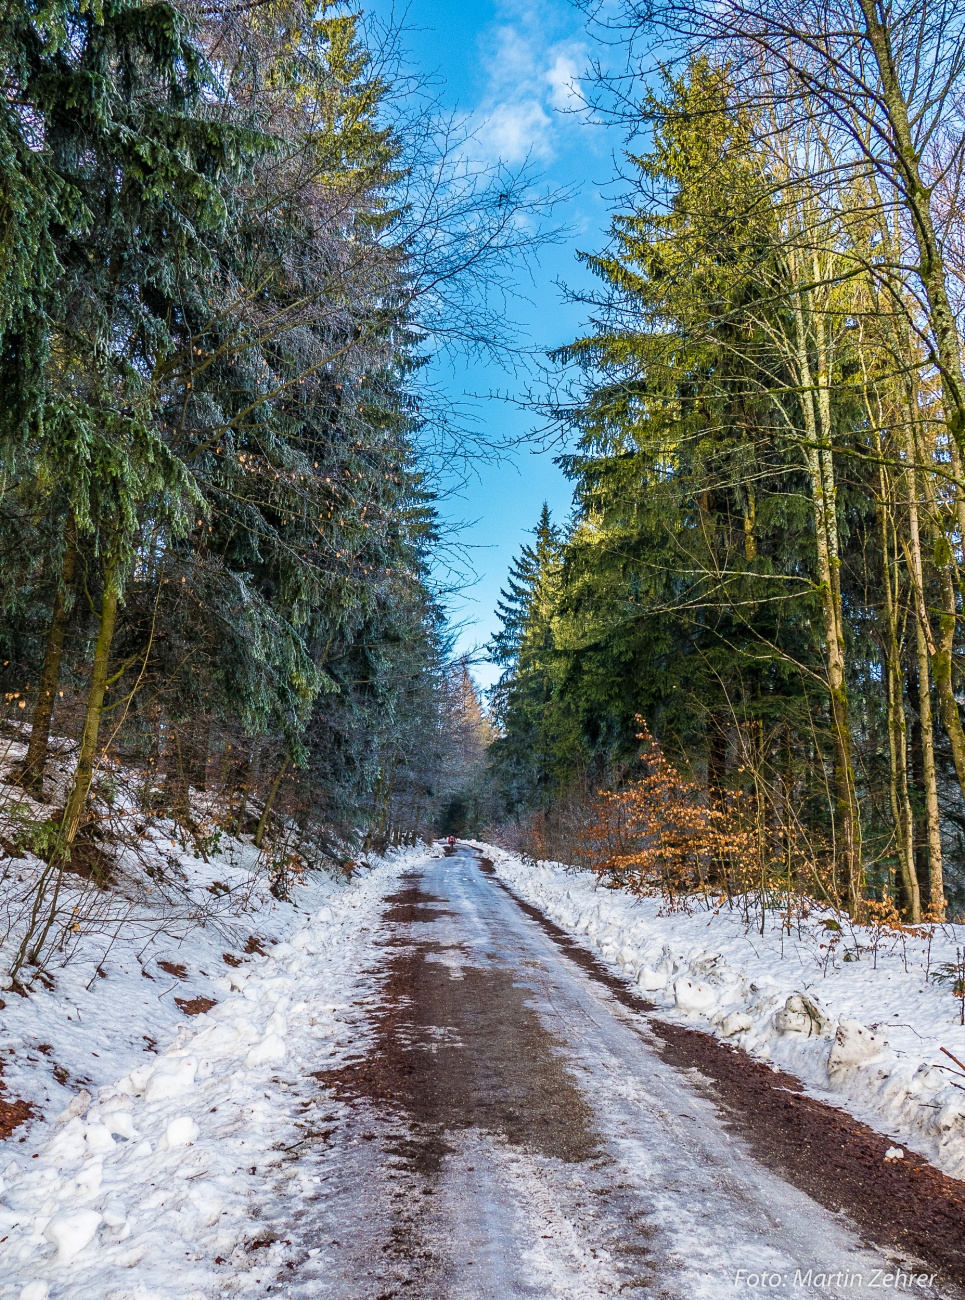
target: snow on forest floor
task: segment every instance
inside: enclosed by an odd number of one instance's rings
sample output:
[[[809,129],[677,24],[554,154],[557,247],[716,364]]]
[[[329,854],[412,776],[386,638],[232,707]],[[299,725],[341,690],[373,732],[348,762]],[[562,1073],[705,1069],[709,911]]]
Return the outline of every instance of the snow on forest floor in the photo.
[[[762,933],[736,910],[693,902],[687,910],[671,910],[663,900],[603,887],[592,873],[546,862],[534,863],[488,845],[478,844],[510,887],[639,987],[665,1018],[701,1028],[795,1074],[813,1095],[838,1106],[921,1154],[949,1174],[965,1179],[965,1075],[941,1049],[965,1062],[965,1028],[960,1023],[960,1003],[948,984],[936,978],[965,946],[965,925],[947,925],[918,933],[880,933],[815,906],[793,919],[790,934],[780,915],[769,913]]]
[[[274,1175],[300,1134],[293,1083],[311,1071],[337,1064],[354,1042],[353,1012],[371,992],[369,968],[385,896],[409,860],[426,857],[425,846],[373,861],[346,880],[318,870],[303,874],[284,901],[267,890],[263,858],[246,837],[219,836],[201,857],[179,843],[169,823],[153,821],[129,864],[123,854],[99,912],[88,883],[67,881],[89,922],[24,995],[5,987],[0,1002],[0,1052],[5,1100],[22,1099],[34,1106],[33,1118],[7,1138],[0,1151],[0,1291],[27,1300],[193,1300],[217,1294],[259,1294],[278,1266],[270,1244],[257,1241]],[[41,863],[28,853],[4,863],[9,882],[28,882]]]

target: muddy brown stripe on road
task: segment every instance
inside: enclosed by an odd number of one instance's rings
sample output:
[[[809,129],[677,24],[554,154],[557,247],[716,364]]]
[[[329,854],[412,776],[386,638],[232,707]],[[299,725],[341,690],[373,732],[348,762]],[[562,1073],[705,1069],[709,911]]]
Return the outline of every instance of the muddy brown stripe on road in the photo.
[[[593,1131],[590,1107],[567,1074],[555,1050],[561,1045],[549,1034],[510,971],[498,966],[479,967],[469,964],[471,955],[464,949],[427,940],[411,942],[393,936],[385,945],[396,950],[387,961],[382,1003],[374,1017],[374,1045],[365,1055],[337,1070],[316,1074],[339,1098],[380,1103],[409,1125],[406,1141],[408,1159],[419,1172],[437,1174],[441,1158],[454,1150],[446,1136],[473,1129],[502,1134],[509,1142],[567,1162],[580,1162],[599,1154],[599,1140]],[[415,883],[388,899],[387,922],[427,924],[452,913],[441,906],[444,902]]]
[[[965,1284],[965,1184],[940,1172],[923,1158],[907,1150],[902,1161],[884,1161],[885,1154],[895,1143],[845,1112],[806,1095],[802,1082],[785,1071],[773,1068],[709,1034],[657,1019],[655,1004],[641,996],[594,955],[497,877],[491,861],[482,857],[479,866],[545,932],[568,958],[609,990],[621,1004],[645,1018],[649,1030],[659,1042],[661,1058],[678,1069],[699,1071],[706,1081],[707,1095],[724,1108],[732,1127],[749,1142],[757,1158],[826,1207],[847,1213],[872,1242],[908,1253],[945,1278]]]
[[[748,1141],[758,1159],[829,1208],[847,1213],[875,1243],[897,1248],[923,1260],[950,1281],[965,1282],[965,1184],[944,1174],[914,1152],[905,1151],[904,1161],[886,1161],[883,1156],[894,1143],[842,1111],[806,1095],[800,1079],[765,1064],[706,1033],[654,1018],[655,1007],[557,925],[499,879],[489,858],[480,858],[480,866],[580,969],[605,986],[621,1004],[641,1015],[661,1046],[661,1058],[681,1070],[697,1070],[706,1077],[707,1095],[725,1109],[732,1126]]]
[[[319,1068],[304,1084],[307,1136],[291,1153],[291,1222],[271,1226],[292,1248],[272,1290],[296,1300],[510,1300],[546,1296],[564,1300],[712,1300],[760,1295],[763,1274],[769,1295],[869,1297],[887,1289],[921,1297],[965,1298],[961,1187],[910,1156],[903,1166],[882,1161],[888,1142],[848,1117],[803,1095],[800,1085],[701,1033],[659,1021],[654,1008],[563,931],[501,884],[479,853],[461,848],[448,857],[430,856],[407,874],[386,904],[374,996],[355,1010],[359,1051],[338,1069]],[[901,1268],[910,1286],[881,1285]]]

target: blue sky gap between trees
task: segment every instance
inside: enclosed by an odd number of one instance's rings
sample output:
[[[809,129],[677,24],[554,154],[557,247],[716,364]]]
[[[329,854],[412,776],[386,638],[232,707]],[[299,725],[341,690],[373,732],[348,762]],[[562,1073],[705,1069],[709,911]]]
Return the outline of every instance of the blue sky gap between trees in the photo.
[[[590,276],[576,261],[576,249],[597,251],[604,240],[614,188],[613,152],[622,145],[618,133],[588,122],[580,109],[578,84],[592,54],[581,11],[563,0],[513,4],[500,0],[413,0],[404,8],[378,0],[371,8],[377,22],[397,29],[407,72],[424,82],[444,113],[451,112],[471,137],[463,148],[473,164],[529,165],[543,188],[566,194],[555,210],[553,224],[566,229],[566,237],[542,249],[538,264],[520,276],[519,297],[512,306],[523,346],[541,351],[570,341],[583,326],[584,308],[567,300],[563,286],[585,286]],[[441,501],[443,525],[462,525],[457,534],[476,580],[449,603],[459,630],[458,649],[469,652],[485,643],[497,625],[495,607],[512,558],[535,524],[544,499],[558,520],[567,516],[571,489],[548,453],[524,446],[496,461],[476,463],[471,481]],[[515,403],[535,377],[523,368],[443,356],[432,362],[435,382],[474,430],[496,441],[520,438],[538,425],[538,419]],[[499,675],[494,666],[479,662],[473,672],[487,686]]]

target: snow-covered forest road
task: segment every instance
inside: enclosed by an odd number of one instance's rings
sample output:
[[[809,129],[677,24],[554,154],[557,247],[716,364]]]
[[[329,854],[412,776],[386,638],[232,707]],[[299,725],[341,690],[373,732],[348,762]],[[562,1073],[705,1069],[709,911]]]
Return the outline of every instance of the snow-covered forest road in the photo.
[[[319,1077],[323,1121],[300,1154],[301,1175],[317,1179],[318,1194],[285,1223],[283,1203],[272,1232],[286,1238],[288,1261],[271,1288],[280,1295],[375,1300],[406,1296],[476,1300],[522,1296],[610,1297],[716,1297],[757,1294],[954,1296],[962,1274],[953,1236],[961,1237],[961,1215],[948,1205],[952,1242],[943,1225],[942,1182],[922,1161],[882,1162],[888,1140],[798,1092],[793,1082],[701,1033],[649,1020],[646,1005],[582,949],[510,894],[478,851],[460,847],[451,856],[411,863],[388,901],[375,978],[378,995],[358,1023],[361,1051]],[[916,1243],[915,1256],[895,1249],[898,1241]]]
[[[30,1120],[10,1129],[0,1165],[0,1296],[20,1300],[251,1300],[507,1300],[525,1296],[580,1300],[715,1300],[762,1295],[965,1297],[965,1181],[941,1171],[892,1130],[886,1112],[848,1112],[828,1103],[839,1095],[800,1081],[767,1055],[738,1049],[669,1004],[653,1005],[628,961],[610,963],[607,935],[637,933],[621,921],[627,900],[572,873],[541,868],[486,845],[403,849],[342,880],[315,872],[289,901],[254,894],[233,927],[194,927],[176,948],[163,934],[150,951],[89,952],[27,996],[6,995],[1,1047],[7,1096],[26,1098]],[[640,904],[637,923],[685,947],[681,925],[715,927],[714,913],[662,918]],[[193,865],[198,889],[214,874],[231,889],[247,876],[244,861]],[[579,930],[588,899],[613,925]],[[778,1009],[792,983],[762,990]]]

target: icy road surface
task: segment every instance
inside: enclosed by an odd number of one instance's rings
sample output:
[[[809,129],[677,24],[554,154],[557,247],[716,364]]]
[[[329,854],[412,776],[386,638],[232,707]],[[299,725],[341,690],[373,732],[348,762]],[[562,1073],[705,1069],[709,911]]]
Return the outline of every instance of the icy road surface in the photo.
[[[388,904],[378,978],[381,993],[358,1023],[362,1051],[347,1064],[318,1072],[318,1098],[304,1103],[316,1124],[298,1159],[301,1181],[312,1193],[266,1213],[270,1234],[290,1242],[290,1260],[268,1289],[293,1298],[499,1300],[521,1297],[571,1298],[786,1296],[961,1295],[925,1261],[901,1259],[863,1240],[846,1215],[831,1211],[761,1162],[702,1074],[668,1063],[646,1015],[625,1003],[486,873],[478,852],[461,848],[447,858],[428,858],[404,875]]]

